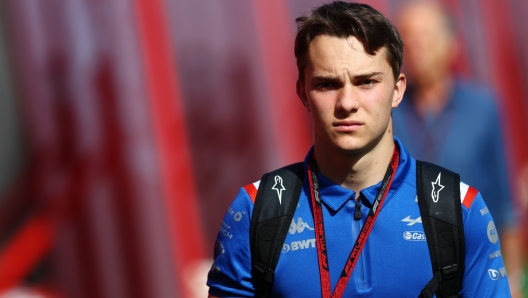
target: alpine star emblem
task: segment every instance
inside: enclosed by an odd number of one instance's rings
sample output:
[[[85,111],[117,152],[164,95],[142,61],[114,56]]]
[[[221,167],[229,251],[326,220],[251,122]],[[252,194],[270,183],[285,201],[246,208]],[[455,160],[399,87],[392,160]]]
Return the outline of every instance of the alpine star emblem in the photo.
[[[444,186],[440,184],[441,177],[441,173],[440,172],[435,182],[431,182],[433,187],[432,190],[431,194],[432,198],[435,203],[438,202],[439,196],[440,191],[444,188]]]
[[[282,191],[287,189],[283,186],[283,181],[282,177],[281,177],[277,175],[277,176],[274,177],[275,183],[272,189],[277,191],[280,205],[281,203],[282,195]]]
[[[400,221],[404,222],[408,222],[407,226],[411,226],[417,223],[422,223],[421,216],[415,219],[412,219],[411,220],[410,215]]]

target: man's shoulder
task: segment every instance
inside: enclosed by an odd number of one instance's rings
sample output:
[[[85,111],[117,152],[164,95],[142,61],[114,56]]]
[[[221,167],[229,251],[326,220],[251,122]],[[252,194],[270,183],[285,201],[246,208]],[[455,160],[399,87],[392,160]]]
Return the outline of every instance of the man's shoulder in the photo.
[[[477,189],[463,182],[460,182],[460,196],[461,204],[466,208],[469,210],[473,204],[473,203],[475,199],[479,193]]]
[[[462,176],[459,185],[460,201],[462,206],[463,206],[468,210],[470,209],[478,195],[480,195],[478,190],[474,187],[464,182]],[[410,170],[406,179],[407,183],[411,186],[411,188],[417,191],[417,177],[418,173],[416,168],[418,163],[422,163],[422,167],[424,162],[417,160],[412,157],[410,157],[414,166],[410,168]],[[451,172],[455,174],[460,174],[450,169],[442,167],[435,163],[428,163],[433,166],[445,171]],[[435,184],[436,182],[441,184],[445,184],[442,179],[439,181],[424,181],[424,183],[431,183]],[[442,190],[445,185],[441,185]],[[424,177],[421,178],[424,179]]]
[[[252,183],[250,183],[242,187],[247,193],[250,199],[254,204],[260,184],[260,180],[257,181]]]
[[[285,187],[286,179],[290,180],[293,179],[299,179],[304,180],[304,166],[303,162],[297,162],[289,165],[278,168],[266,173],[262,177],[262,179],[269,180],[271,179],[273,183],[272,190],[281,189]],[[255,202],[262,180],[259,180],[252,183],[247,184],[241,188],[245,190],[253,203]]]

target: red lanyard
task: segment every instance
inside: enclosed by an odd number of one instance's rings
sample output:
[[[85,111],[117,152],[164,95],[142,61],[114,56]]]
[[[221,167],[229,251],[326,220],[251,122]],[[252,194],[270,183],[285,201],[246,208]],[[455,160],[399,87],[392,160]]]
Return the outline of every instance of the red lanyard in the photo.
[[[391,185],[398,166],[399,158],[399,152],[396,146],[395,147],[391,160],[379,190],[374,201],[373,206],[368,214],[364,225],[359,234],[339,279],[333,294],[331,292],[330,277],[327,253],[323,218],[318,179],[316,174],[317,168],[314,156],[312,158],[308,172],[314,215],[314,220],[321,284],[323,298],[336,297],[342,297],[343,294],[353,269],[371,231],[380,209],[386,197]]]

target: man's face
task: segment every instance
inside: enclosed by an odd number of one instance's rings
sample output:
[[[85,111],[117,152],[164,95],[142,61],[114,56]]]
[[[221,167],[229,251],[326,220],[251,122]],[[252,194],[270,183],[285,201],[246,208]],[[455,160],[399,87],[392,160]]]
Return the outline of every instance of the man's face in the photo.
[[[405,78],[402,74],[395,83],[391,68],[388,62],[385,49],[381,49],[373,56],[367,54],[364,50],[363,46],[355,37],[343,38],[322,35],[313,40],[308,51],[308,64],[304,71],[305,81],[297,83],[297,92],[301,100],[312,116],[314,127],[314,138],[315,146],[338,148],[352,154],[373,148],[382,138],[392,138],[391,129],[391,110],[398,106],[405,89]]]

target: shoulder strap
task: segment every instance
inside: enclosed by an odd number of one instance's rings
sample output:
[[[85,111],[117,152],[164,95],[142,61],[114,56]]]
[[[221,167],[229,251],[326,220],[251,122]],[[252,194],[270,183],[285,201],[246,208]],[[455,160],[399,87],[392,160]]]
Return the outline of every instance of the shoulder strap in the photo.
[[[259,187],[255,201],[250,228],[250,245],[252,260],[252,275],[254,280],[255,292],[255,297],[271,297],[272,286],[274,279],[274,274],[287,232],[291,224],[292,218],[297,206],[303,182],[304,174],[304,167],[303,163],[296,163],[263,175]]]
[[[417,182],[418,202],[423,225],[431,258],[433,273],[433,278],[422,291],[420,297],[431,297],[436,293],[438,298],[457,297],[461,289],[464,270],[465,245],[460,196],[460,175],[430,163],[417,161]]]

